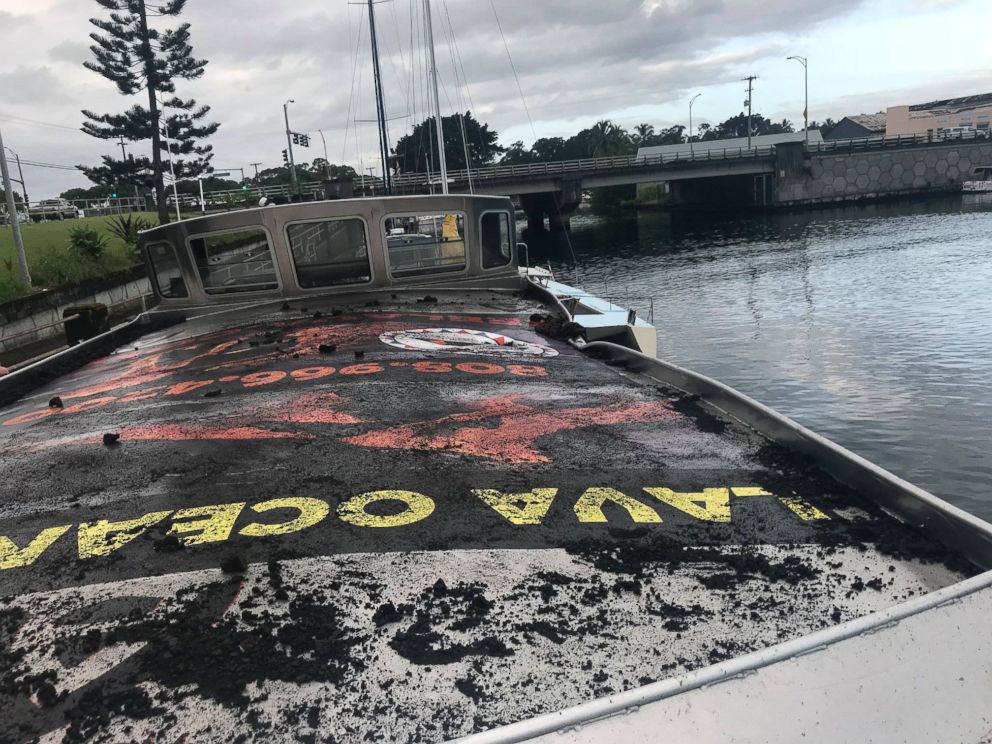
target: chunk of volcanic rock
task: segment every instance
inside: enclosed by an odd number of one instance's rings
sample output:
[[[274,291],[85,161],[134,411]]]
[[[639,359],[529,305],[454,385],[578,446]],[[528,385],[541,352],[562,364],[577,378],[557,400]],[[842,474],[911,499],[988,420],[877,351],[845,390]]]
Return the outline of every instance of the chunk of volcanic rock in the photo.
[[[60,396],[56,396],[51,398],[48,404],[50,408],[56,408],[60,409],[64,408],[63,402]]]
[[[247,569],[247,565],[243,558],[235,554],[230,554],[223,559],[220,565],[221,570],[225,573],[233,574],[240,573],[244,573]]]
[[[118,433],[103,433],[103,444],[106,446],[112,446],[118,444],[121,435]]]

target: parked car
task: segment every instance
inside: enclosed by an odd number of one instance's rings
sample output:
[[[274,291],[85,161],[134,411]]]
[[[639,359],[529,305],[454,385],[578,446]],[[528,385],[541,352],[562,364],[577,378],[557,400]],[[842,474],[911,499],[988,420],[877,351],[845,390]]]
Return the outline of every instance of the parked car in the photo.
[[[64,199],[59,198],[57,199],[48,199],[40,201],[29,209],[29,216],[33,221],[38,222],[43,220],[60,219],[76,219],[81,216],[80,211],[75,205]]]

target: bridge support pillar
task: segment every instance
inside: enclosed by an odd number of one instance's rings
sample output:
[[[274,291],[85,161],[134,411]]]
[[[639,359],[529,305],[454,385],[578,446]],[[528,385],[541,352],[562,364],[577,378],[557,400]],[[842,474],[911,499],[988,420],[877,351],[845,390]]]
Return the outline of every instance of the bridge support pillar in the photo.
[[[574,212],[581,200],[581,185],[579,181],[562,182],[560,191],[528,194],[524,194],[520,196],[521,205],[528,218],[528,231],[544,231],[545,217],[552,232],[570,231],[570,215]]]
[[[520,197],[521,206],[527,216],[528,224],[526,229],[530,232],[543,232],[545,229],[545,210],[541,194],[525,194]]]

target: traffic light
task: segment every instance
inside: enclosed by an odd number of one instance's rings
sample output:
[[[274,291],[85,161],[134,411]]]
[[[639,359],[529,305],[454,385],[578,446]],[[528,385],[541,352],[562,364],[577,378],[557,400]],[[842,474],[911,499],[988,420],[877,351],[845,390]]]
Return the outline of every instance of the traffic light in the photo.
[[[248,184],[242,184],[241,189],[242,191],[246,192],[250,189],[249,188]]]
[[[299,144],[304,147],[309,147],[309,143],[310,139],[308,135],[299,135]]]
[[[289,164],[289,160],[288,153],[287,149],[283,149],[282,152],[282,156],[284,163],[288,165]]]
[[[113,191],[110,197],[115,199],[118,198],[118,193],[115,191]]]
[[[292,133],[292,141],[294,145],[299,145],[300,143],[300,135],[296,133]]]

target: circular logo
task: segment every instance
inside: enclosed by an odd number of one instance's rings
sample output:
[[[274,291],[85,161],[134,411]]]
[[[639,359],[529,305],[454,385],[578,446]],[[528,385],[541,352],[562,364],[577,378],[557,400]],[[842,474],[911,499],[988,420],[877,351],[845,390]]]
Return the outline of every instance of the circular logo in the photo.
[[[518,340],[505,335],[476,330],[453,328],[425,328],[419,329],[386,332],[379,336],[380,341],[393,347],[409,351],[478,354],[495,356],[554,357],[558,355],[557,351],[547,346]]]

